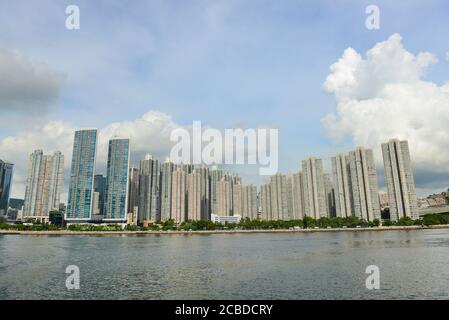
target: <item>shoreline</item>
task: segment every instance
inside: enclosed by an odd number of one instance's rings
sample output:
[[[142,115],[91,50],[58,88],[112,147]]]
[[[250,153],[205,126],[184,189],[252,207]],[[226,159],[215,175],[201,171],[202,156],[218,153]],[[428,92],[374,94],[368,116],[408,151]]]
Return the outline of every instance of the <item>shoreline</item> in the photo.
[[[139,235],[201,235],[224,234],[246,234],[269,233],[304,233],[327,232],[364,232],[373,231],[377,232],[386,231],[397,231],[420,230],[443,229],[449,229],[449,224],[445,225],[423,226],[395,226],[383,227],[361,228],[344,228],[322,229],[302,229],[298,230],[280,229],[275,229],[265,230],[261,229],[255,230],[214,230],[192,231],[109,231],[71,231],[67,230],[47,231],[35,231],[13,230],[0,230],[0,235],[24,235],[43,236],[47,235],[66,236],[78,236],[82,235],[97,236],[106,236]]]

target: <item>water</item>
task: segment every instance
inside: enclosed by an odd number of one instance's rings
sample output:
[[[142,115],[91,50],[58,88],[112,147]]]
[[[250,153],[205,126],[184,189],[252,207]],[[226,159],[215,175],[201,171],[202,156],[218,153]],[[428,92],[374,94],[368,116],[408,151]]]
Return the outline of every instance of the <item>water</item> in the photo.
[[[0,236],[0,299],[449,299],[449,230],[419,230],[413,231],[262,234],[108,236],[28,236],[10,235]],[[365,286],[365,270],[368,265],[377,265],[380,269],[380,290],[367,290]],[[80,290],[67,290],[65,269],[69,265],[77,265],[80,269]]]

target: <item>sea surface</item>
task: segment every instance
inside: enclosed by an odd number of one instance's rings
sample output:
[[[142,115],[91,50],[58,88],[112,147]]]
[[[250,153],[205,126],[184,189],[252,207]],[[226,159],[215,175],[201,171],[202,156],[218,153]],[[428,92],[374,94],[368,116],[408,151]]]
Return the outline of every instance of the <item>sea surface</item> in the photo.
[[[449,299],[449,230],[416,230],[402,231],[287,233],[283,234],[260,233],[256,234],[166,235],[58,236],[0,235],[0,299]],[[66,268],[72,264],[79,268],[79,289],[68,290],[66,286]],[[366,286],[366,268],[372,264],[379,268],[379,289],[368,290]]]

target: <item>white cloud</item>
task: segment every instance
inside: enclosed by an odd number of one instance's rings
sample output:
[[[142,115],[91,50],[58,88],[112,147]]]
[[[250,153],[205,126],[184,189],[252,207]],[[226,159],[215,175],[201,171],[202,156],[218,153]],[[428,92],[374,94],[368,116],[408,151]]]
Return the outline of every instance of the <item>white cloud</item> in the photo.
[[[449,52],[446,52],[445,58],[447,62],[448,61],[449,63]]]
[[[0,49],[0,111],[24,112],[36,114],[46,113],[51,108],[58,98],[65,78],[63,75],[52,70],[45,64],[32,62],[25,56],[16,50]]]
[[[15,164],[13,183],[12,197],[24,198],[25,185],[29,154],[36,149],[43,149],[44,153],[48,154],[58,150],[65,155],[65,180],[63,184],[64,188],[62,198],[65,202],[67,196],[68,174],[70,167],[75,127],[69,123],[61,121],[51,121],[45,124],[33,127],[14,136],[10,136],[0,140],[0,157]],[[131,137],[132,158],[136,162],[146,153],[151,153],[159,159],[169,154],[171,148],[170,135],[171,130],[180,126],[176,123],[165,113],[154,111],[150,111],[134,121],[119,122],[110,124],[99,130],[97,165],[97,172],[105,172],[107,154],[108,140],[114,136]]]
[[[337,106],[336,113],[327,115],[321,120],[329,136],[335,141],[339,141],[346,136],[351,136],[355,145],[364,145],[373,148],[376,152],[378,162],[380,162],[380,144],[393,137],[409,140],[414,166],[420,170],[445,171],[449,170],[449,83],[442,86],[422,79],[428,65],[438,62],[435,56],[425,51],[416,55],[409,52],[403,47],[400,35],[394,34],[387,40],[377,44],[363,56],[350,48],[345,50],[341,59],[330,67],[331,72],[324,83],[324,89],[335,95]]]

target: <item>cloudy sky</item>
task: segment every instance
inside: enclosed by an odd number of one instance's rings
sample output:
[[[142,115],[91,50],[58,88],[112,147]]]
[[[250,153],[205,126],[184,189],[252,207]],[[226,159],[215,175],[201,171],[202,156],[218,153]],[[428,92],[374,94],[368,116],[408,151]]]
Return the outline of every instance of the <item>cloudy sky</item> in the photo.
[[[147,1],[143,0],[124,1],[0,0],[0,158],[16,164],[12,197],[23,197],[28,155],[37,147],[48,153],[60,150],[66,155],[66,169],[70,164],[73,132],[76,128],[95,127],[100,130],[98,169],[104,171],[107,139],[114,135],[132,136],[133,164],[147,151],[162,160],[170,151],[169,135],[174,128],[190,126],[195,119],[207,126],[217,128],[252,128],[267,127],[279,129],[279,170],[286,173],[297,171],[302,159],[310,155],[323,157],[328,164],[330,155],[362,145],[374,148],[379,168],[379,183],[383,186],[380,143],[394,137],[409,139],[419,195],[449,188],[449,22],[447,15],[449,4],[444,0],[414,1],[311,1],[290,0],[274,1],[252,0]],[[78,4],[81,15],[81,30],[70,30],[65,28],[66,6]],[[367,30],[365,7],[373,3],[380,7],[380,30]],[[246,182],[259,183],[264,180],[253,167],[237,168]]]

